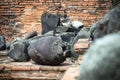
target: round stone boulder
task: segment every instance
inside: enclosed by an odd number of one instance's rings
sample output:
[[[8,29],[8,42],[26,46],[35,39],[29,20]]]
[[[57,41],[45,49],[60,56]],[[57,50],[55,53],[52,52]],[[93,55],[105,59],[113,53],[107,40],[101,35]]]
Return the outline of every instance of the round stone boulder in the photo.
[[[46,36],[41,38],[35,42],[31,44],[30,45],[28,48],[28,53],[31,59],[37,63],[37,64],[46,65],[58,65],[65,61],[66,57],[63,53],[63,48],[61,47],[63,47],[62,43],[63,43],[60,37],[52,36]]]

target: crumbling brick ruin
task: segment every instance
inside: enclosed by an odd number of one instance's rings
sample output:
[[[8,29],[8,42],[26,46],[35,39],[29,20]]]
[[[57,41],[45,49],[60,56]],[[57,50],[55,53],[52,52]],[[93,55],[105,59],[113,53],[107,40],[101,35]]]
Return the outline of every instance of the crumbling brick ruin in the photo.
[[[43,12],[57,13],[61,14],[65,12],[69,16],[72,21],[77,20],[78,20],[84,23],[85,26],[89,26],[93,24],[97,21],[100,20],[103,15],[109,11],[111,3],[111,0],[76,0],[0,0],[0,34],[4,35],[7,40],[10,41],[11,41],[15,38],[19,36],[25,35],[30,32],[33,31],[37,31],[40,35],[41,33],[41,23],[40,19]],[[19,33],[21,34],[18,34]]]

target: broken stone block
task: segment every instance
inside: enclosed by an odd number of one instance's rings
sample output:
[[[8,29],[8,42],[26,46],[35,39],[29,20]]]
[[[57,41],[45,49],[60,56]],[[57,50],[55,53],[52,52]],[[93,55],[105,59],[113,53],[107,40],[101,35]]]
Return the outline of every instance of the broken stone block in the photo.
[[[30,57],[29,57],[27,48],[29,44],[26,42],[21,41],[17,41],[17,42],[12,43],[9,48],[8,55],[10,57],[16,61],[18,62],[22,62],[29,61]]]
[[[7,49],[6,48],[6,41],[4,36],[0,35],[0,51],[3,50]]]
[[[42,34],[44,34],[49,31],[53,30],[57,27],[60,22],[60,19],[58,15],[54,14],[47,13],[43,13],[41,17],[42,29]]]
[[[46,36],[44,37],[43,37],[38,40],[34,43],[30,44],[29,48],[28,46],[28,51],[30,58],[38,64],[45,65],[58,65],[65,61],[66,57],[63,53],[62,44],[62,40],[60,38],[53,36]]]

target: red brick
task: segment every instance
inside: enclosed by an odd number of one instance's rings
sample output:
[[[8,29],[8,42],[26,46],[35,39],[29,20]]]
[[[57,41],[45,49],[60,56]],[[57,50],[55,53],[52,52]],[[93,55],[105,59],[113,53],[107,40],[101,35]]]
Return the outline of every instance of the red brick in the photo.
[[[50,78],[54,78],[55,76],[55,78],[59,76],[59,74],[55,73],[50,73],[46,75],[46,76]]]
[[[79,71],[79,66],[75,67],[70,67],[65,73],[62,79],[60,80],[78,80],[79,78],[79,73],[80,69]]]
[[[50,66],[41,66],[41,70],[54,71],[64,71],[68,69],[68,66],[59,66],[55,67],[54,65],[54,67]]]
[[[5,67],[6,66],[0,65],[0,71],[3,71]]]
[[[31,70],[38,71],[40,70],[40,66],[31,66]]]
[[[44,11],[47,11],[51,13],[55,13],[58,11],[52,10],[48,10],[47,6],[48,7],[53,7],[55,6],[53,2],[52,4],[52,0],[46,0],[46,2],[45,4],[45,0],[39,0],[39,2],[37,2],[33,0],[24,0],[20,1],[20,0],[13,2],[12,0],[8,0],[4,1],[5,0],[0,0],[0,4],[2,2],[3,5],[0,6],[1,7],[0,10],[0,16],[2,16],[1,20],[2,20],[3,24],[5,24],[11,21],[9,20],[11,19],[5,19],[3,16],[10,16],[9,10],[10,11],[15,12],[15,14],[13,15],[17,16],[17,20],[15,18],[14,17],[12,21],[16,20],[17,21],[19,21],[23,22],[24,26],[24,31],[25,30],[29,30],[26,32],[22,32],[21,30],[21,32],[17,34],[12,36],[10,40],[8,38],[10,37],[6,35],[10,33],[7,33],[9,32],[3,31],[5,29],[1,29],[3,30],[1,31],[0,32],[2,34],[10,41],[16,37],[20,34],[22,35],[22,34],[31,32],[34,29],[35,30],[40,33],[41,32],[41,28],[37,28],[42,26],[34,26],[34,27],[33,29],[32,23],[32,22],[36,23],[40,23],[40,19],[41,15]],[[69,18],[73,21],[74,20],[79,20],[83,22],[85,26],[90,26],[90,25],[95,23],[96,22],[97,22],[97,20],[101,19],[104,14],[107,13],[110,7],[110,6],[111,5],[107,4],[111,2],[108,0],[106,0],[100,3],[99,2],[98,0],[84,0],[82,1],[76,0],[72,1],[66,1],[60,2],[62,6],[61,10],[58,12],[62,14],[65,8],[67,8],[70,6],[77,6],[77,9],[70,8],[68,9],[68,13],[67,14],[71,17]],[[89,10],[96,10],[95,16],[93,17],[94,16],[87,11]],[[25,27],[26,26],[27,26],[27,23],[32,24],[29,27]],[[22,17],[22,19],[20,15],[24,16]],[[96,19],[96,21],[94,21],[92,20]],[[16,7],[11,7],[14,6]],[[8,4],[9,2],[9,6]],[[33,15],[35,16],[32,16]]]
[[[14,71],[30,71],[31,70],[30,66],[13,66],[11,70]]]

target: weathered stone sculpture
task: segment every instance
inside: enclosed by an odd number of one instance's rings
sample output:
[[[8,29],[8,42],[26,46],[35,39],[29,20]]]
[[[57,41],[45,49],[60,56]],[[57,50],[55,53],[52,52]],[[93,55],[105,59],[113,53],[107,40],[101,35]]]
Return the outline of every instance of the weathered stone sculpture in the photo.
[[[44,34],[49,31],[54,30],[55,30],[59,23],[60,23],[60,19],[58,15],[54,14],[47,13],[43,13],[41,17],[42,29],[42,34]]]
[[[120,31],[120,4],[117,5],[119,6],[117,6],[111,10],[99,21],[95,24],[96,29],[94,30],[93,35],[93,39],[96,39],[104,36],[111,33],[115,33],[119,31]]]
[[[120,80],[120,43],[119,45],[120,37],[120,33],[116,34],[106,35],[105,37],[101,38],[100,38],[93,43],[83,57],[83,60],[81,64],[80,65],[80,75],[79,80]]]
[[[38,64],[47,65],[58,65],[62,63],[64,60],[65,62],[66,56],[66,54],[63,54],[63,50],[62,46],[63,48],[62,39],[61,41],[60,37],[50,36],[45,36],[47,37],[43,37],[39,39],[39,40],[32,44],[30,44],[30,46],[28,48],[28,52],[30,56],[30,58]]]
[[[72,61],[74,61],[73,59],[75,59],[78,57],[74,58],[77,53],[71,53],[71,44],[74,38],[77,34],[79,30],[83,27],[83,24],[81,22],[77,21],[71,23],[67,16],[67,15],[62,16],[64,17],[60,17],[60,15],[54,14],[44,13],[41,17],[43,21],[42,22],[43,35],[39,36],[35,36],[37,35],[37,32],[35,31],[28,34],[24,39],[20,38],[17,38],[12,42],[10,47],[8,48],[10,49],[8,55],[16,61],[26,61],[28,60],[30,54],[30,58],[34,61],[39,64],[53,65],[57,65],[63,63],[61,62],[65,61],[66,57],[70,57],[72,58]],[[23,46],[18,49],[14,47],[19,47],[17,46]],[[21,55],[25,58],[24,59],[20,57],[19,55]],[[53,50],[54,47],[57,50]],[[28,48],[27,49],[27,50],[24,49]],[[27,60],[25,60],[26,57]],[[29,49],[28,47],[29,45]],[[15,54],[16,53],[18,54]],[[29,52],[29,55],[28,54]]]
[[[8,56],[12,58],[13,59],[18,62],[22,62],[29,61],[30,58],[28,54],[27,47],[30,45],[26,42],[20,41],[16,41],[18,42],[15,42],[11,44],[8,52]]]

